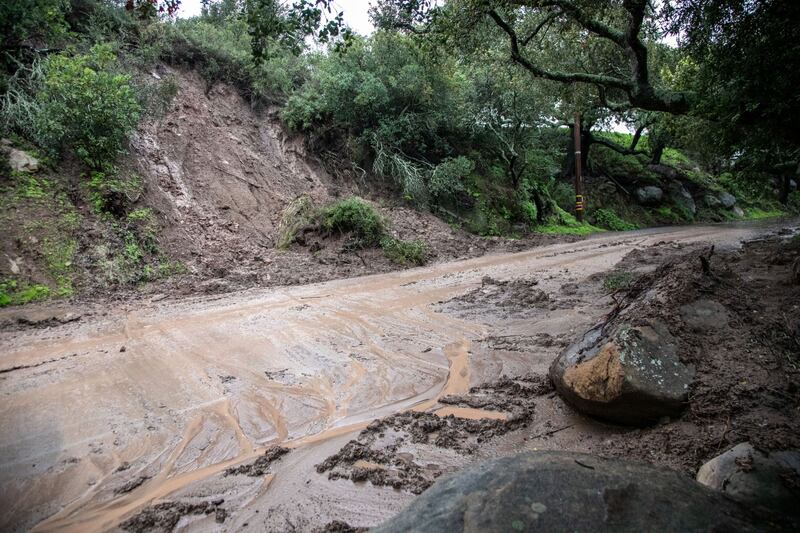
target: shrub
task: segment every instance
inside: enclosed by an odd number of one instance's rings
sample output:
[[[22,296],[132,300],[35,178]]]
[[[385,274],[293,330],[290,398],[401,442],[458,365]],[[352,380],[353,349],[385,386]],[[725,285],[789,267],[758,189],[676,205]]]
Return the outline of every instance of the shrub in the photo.
[[[384,237],[380,242],[381,247],[388,258],[394,262],[400,264],[412,264],[420,266],[425,264],[427,257],[427,247],[424,242],[417,240],[409,241],[397,239],[389,237]]]
[[[350,233],[356,238],[360,247],[365,247],[378,245],[385,233],[385,222],[370,204],[359,198],[353,197],[335,203],[323,209],[320,214],[322,227],[325,232],[332,233],[345,234]]]
[[[619,217],[616,212],[611,209],[600,208],[596,210],[593,215],[594,220],[596,225],[615,231],[628,231],[638,229],[637,225],[626,221]]]
[[[103,169],[112,164],[121,150],[124,142],[138,122],[140,110],[129,76],[113,72],[115,57],[109,45],[94,45],[88,54],[72,56],[63,53],[49,57],[44,63],[44,76],[41,89],[35,97],[40,106],[36,118],[36,127],[40,144],[54,152],[64,148],[69,148],[92,169]]]
[[[48,298],[51,294],[50,289],[46,286],[38,284],[28,285],[20,285],[14,280],[0,281],[0,308],[12,305],[23,305],[32,302]]]
[[[439,202],[445,201],[464,190],[462,179],[475,170],[475,163],[466,157],[460,156],[459,157],[446,159],[436,166],[431,173],[428,183],[428,188],[431,196]]]

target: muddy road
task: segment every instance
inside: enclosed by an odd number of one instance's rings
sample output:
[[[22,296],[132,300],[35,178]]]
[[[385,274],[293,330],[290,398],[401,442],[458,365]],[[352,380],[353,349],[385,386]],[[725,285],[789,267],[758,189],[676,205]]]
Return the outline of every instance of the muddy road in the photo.
[[[635,249],[643,250],[642,268],[673,250],[713,243],[722,248],[775,229],[764,225],[701,226],[601,235],[587,240],[385,274],[281,289],[255,290],[212,297],[141,302],[100,312],[72,311],[82,318],[38,327],[4,327],[0,334],[0,480],[0,530],[102,531],[116,528],[150,504],[177,500],[203,503],[198,512],[181,508],[166,521],[148,522],[150,527],[200,530],[287,529],[309,530],[338,519],[362,526],[375,525],[395,513],[415,496],[409,491],[360,484],[318,473],[314,466],[333,454],[375,418],[413,410],[475,418],[503,419],[504,413],[441,405],[438,399],[502,377],[544,372],[561,346],[606,313],[612,301],[595,280]],[[471,295],[492,294],[491,280],[529,280],[542,295],[507,306],[500,302],[489,311],[471,304]],[[259,475],[224,475],[229,468],[252,462],[276,443],[291,451]],[[470,460],[451,449],[424,462],[446,472]],[[513,346],[515,335],[538,340],[528,347]]]

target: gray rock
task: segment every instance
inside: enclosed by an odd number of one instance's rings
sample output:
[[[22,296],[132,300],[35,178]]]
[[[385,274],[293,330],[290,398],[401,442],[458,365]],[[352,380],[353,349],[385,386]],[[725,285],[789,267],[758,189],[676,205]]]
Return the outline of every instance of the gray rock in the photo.
[[[697,211],[697,206],[692,196],[686,188],[678,181],[671,181],[668,187],[670,200],[675,204],[690,212],[694,216]]]
[[[556,532],[723,531],[755,531],[767,529],[746,508],[676,472],[623,460],[604,459],[580,453],[549,451],[528,453],[488,461],[439,481],[398,515],[373,531],[383,533],[406,532],[503,532],[526,531]]]
[[[729,209],[733,208],[737,201],[735,197],[731,194],[727,192],[718,193],[717,197],[721,203],[724,208]]]
[[[694,369],[683,364],[676,353],[675,342],[663,322],[651,321],[645,324],[634,326],[624,322],[612,329],[610,333],[603,334],[597,329],[590,330],[581,340],[564,350],[550,366],[550,377],[560,395],[580,412],[621,424],[642,425],[654,422],[665,416],[677,416],[686,405],[688,389],[694,376]]]
[[[793,179],[792,178],[789,182],[789,188],[790,192],[793,192],[797,190],[798,188],[798,182]]]
[[[737,205],[735,205],[732,210],[733,214],[737,217],[742,219],[745,215],[745,213],[742,208]]]
[[[634,193],[638,202],[643,205],[657,205],[662,201],[664,194],[661,188],[654,186],[646,186],[635,189]]]
[[[677,176],[677,171],[675,168],[668,165],[660,164],[649,164],[648,169],[666,178],[674,180]]]
[[[722,492],[730,498],[746,504],[779,511],[783,513],[798,513],[797,505],[800,500],[800,488],[797,484],[800,479],[800,452],[796,451],[774,452],[768,455],[756,450],[748,443],[741,443],[706,463],[699,470],[696,478],[699,483]]]
[[[12,170],[19,172],[34,173],[39,170],[39,161],[27,153],[23,151],[12,148],[7,150],[9,166],[10,166]]]
[[[688,327],[696,331],[705,331],[722,329],[728,325],[729,318],[729,314],[725,306],[716,301],[704,299],[701,299],[681,307],[680,311],[683,319]]]
[[[710,193],[704,194],[703,201],[704,205],[709,208],[714,209],[722,207],[722,203],[719,198],[715,195]]]

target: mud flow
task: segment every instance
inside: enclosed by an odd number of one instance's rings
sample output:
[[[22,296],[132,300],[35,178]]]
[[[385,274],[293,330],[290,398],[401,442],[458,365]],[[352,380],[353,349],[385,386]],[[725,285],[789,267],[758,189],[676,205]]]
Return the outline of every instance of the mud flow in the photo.
[[[720,250],[767,231],[753,225],[685,228],[604,235],[591,239],[394,273],[287,288],[249,291],[222,296],[144,303],[129,313],[115,307],[95,316],[34,327],[4,328],[0,334],[0,473],[1,531],[206,530],[308,530],[374,526],[391,516],[443,474],[458,469],[523,429],[549,435],[584,422],[551,416],[555,399],[544,374],[561,347],[607,312],[614,302],[598,277],[636,249],[644,256],[632,269],[647,270],[657,259],[714,241]]]

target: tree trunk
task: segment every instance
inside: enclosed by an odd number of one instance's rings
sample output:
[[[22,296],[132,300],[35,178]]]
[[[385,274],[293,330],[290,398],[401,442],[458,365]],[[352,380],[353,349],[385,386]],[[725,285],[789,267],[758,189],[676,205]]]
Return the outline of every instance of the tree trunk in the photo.
[[[591,124],[581,126],[581,166],[584,170],[588,169],[588,157],[591,144],[593,144],[593,137],[590,130]],[[575,161],[574,154],[575,150],[574,141],[574,136],[570,134],[570,139],[567,146],[567,152],[564,166],[562,172],[562,177],[567,178],[573,177],[575,173]]]
[[[788,201],[790,190],[790,186],[791,178],[789,174],[784,173],[780,175],[779,180],[780,180],[779,193],[779,201],[784,205],[788,203]]]
[[[653,146],[652,150],[652,154],[651,163],[655,165],[660,164],[663,154],[665,147],[662,143],[658,143]]]
[[[536,212],[537,224],[543,224],[546,222],[547,208],[545,200],[537,189],[533,187],[530,192],[531,196],[536,207]]]

